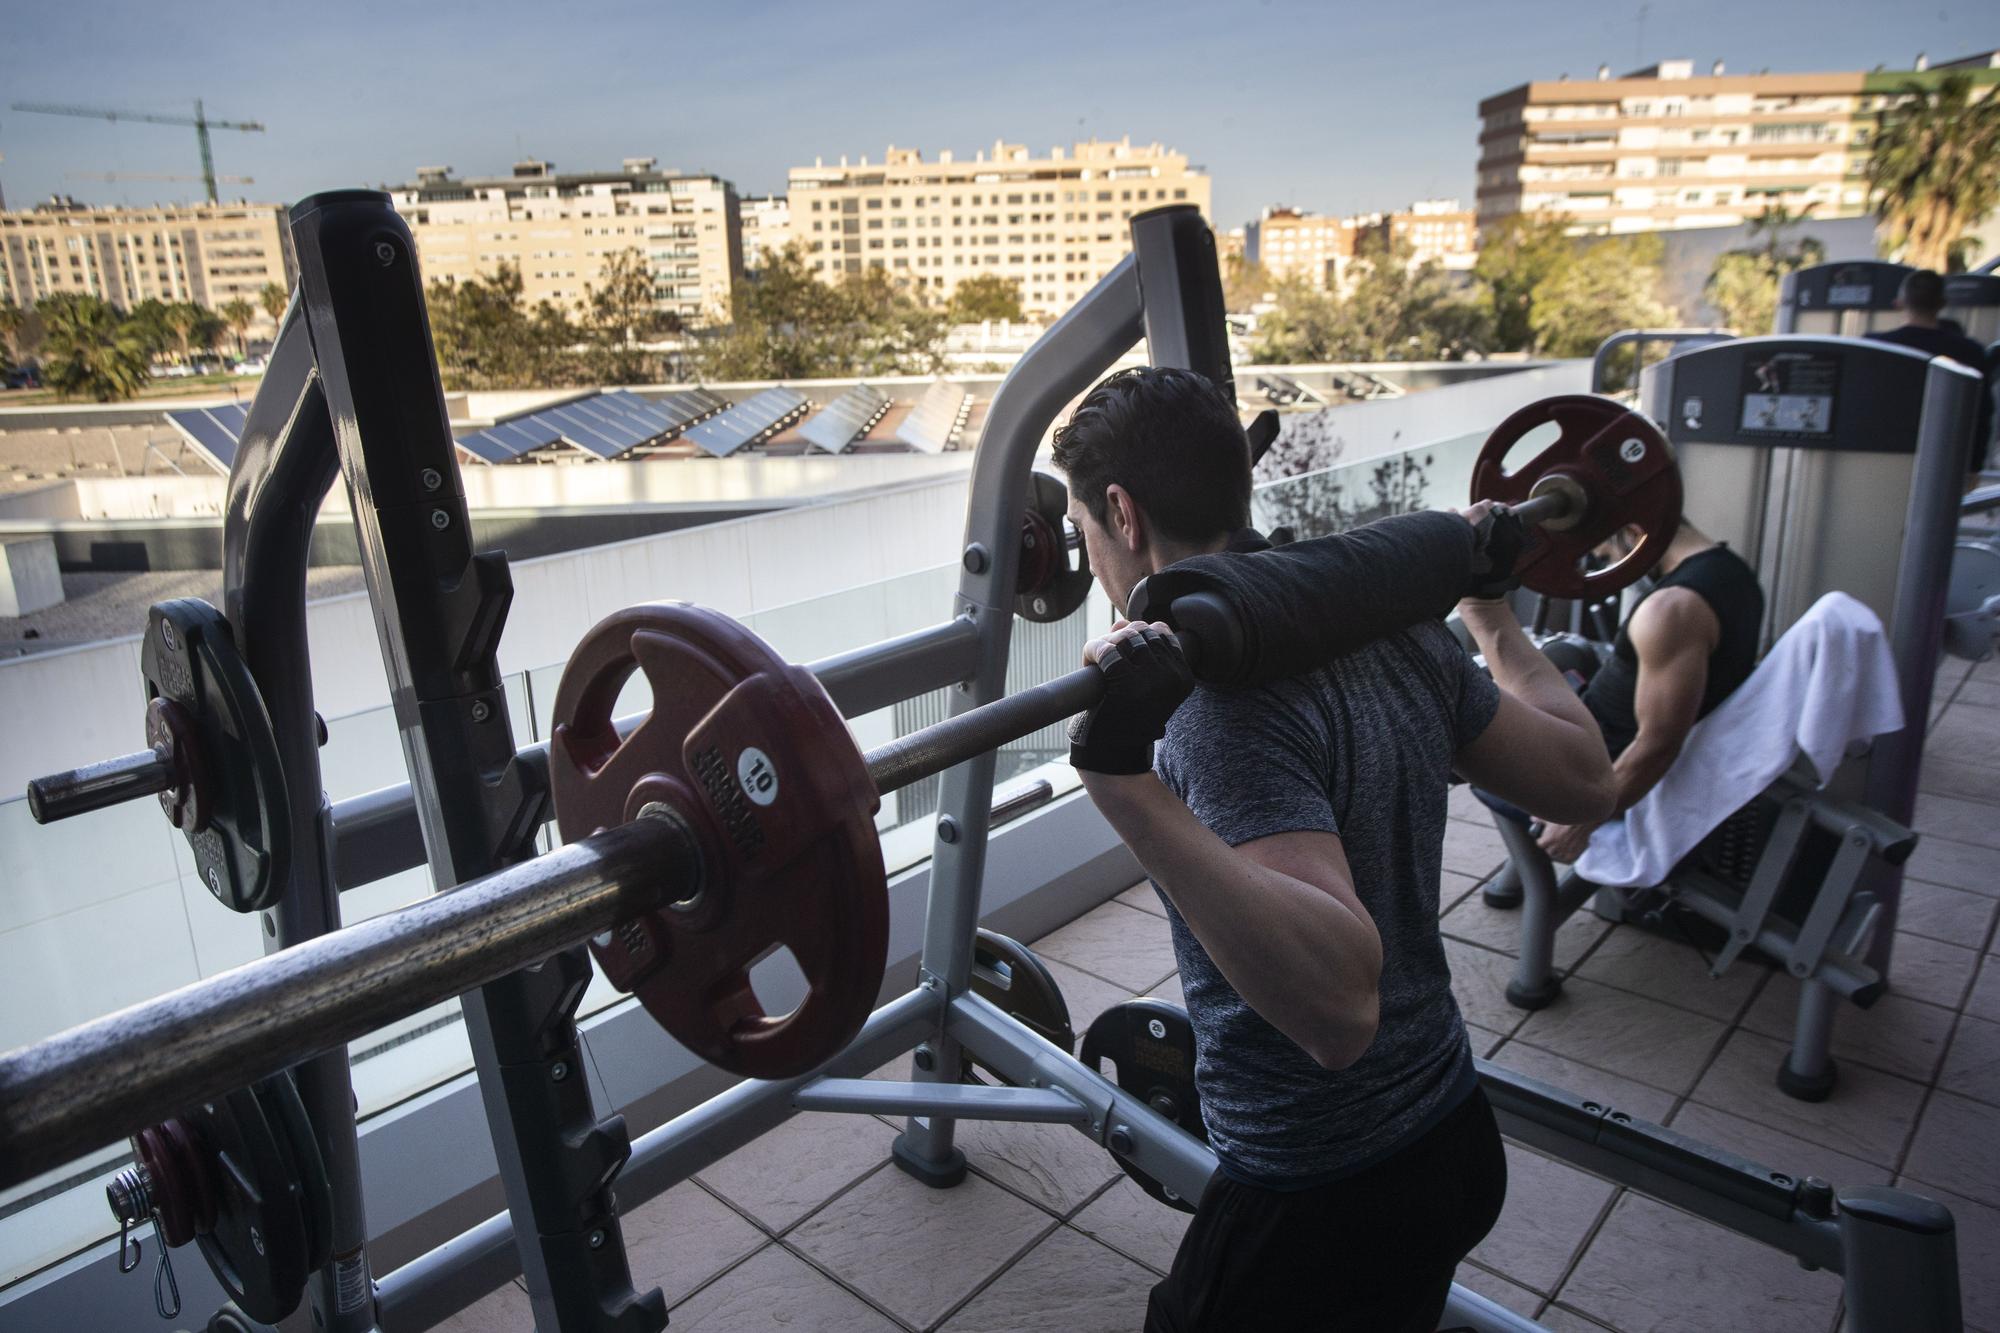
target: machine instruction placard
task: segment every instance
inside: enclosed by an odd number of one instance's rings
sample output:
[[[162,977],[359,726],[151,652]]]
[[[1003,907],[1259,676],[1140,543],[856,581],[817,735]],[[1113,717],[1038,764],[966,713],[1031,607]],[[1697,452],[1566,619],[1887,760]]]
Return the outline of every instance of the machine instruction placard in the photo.
[[[1833,407],[1838,391],[1840,363],[1834,356],[1806,352],[1788,351],[1746,361],[1742,388],[1739,430],[1745,434],[1763,437],[1825,436],[1831,434]]]

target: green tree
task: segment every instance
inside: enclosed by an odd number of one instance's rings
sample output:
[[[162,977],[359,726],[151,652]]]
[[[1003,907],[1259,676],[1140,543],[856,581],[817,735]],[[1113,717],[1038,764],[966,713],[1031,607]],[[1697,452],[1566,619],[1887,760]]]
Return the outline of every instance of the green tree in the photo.
[[[544,300],[532,312],[524,304],[522,280],[518,269],[504,262],[490,275],[461,281],[439,280],[427,284],[426,304],[443,385],[454,390],[547,387],[581,383],[586,369],[576,350],[585,337],[566,313]]]
[[[1748,237],[1754,244],[1719,255],[1704,286],[1704,298],[1719,311],[1723,325],[1748,336],[1767,332],[1773,327],[1780,283],[1783,275],[1824,261],[1824,246],[1809,236],[1787,244],[1785,233],[1806,220],[1810,207],[1795,213],[1781,204],[1769,207],[1748,223]]]
[[[256,307],[249,301],[239,297],[226,302],[219,310],[219,315],[236,337],[239,357],[247,356],[247,330],[256,319]]]
[[[0,372],[11,371],[18,363],[20,355],[18,339],[27,322],[28,313],[12,300],[0,301]]]
[[[130,399],[147,383],[149,354],[143,331],[130,326],[112,306],[97,297],[63,293],[44,298],[40,304],[46,327],[44,378],[64,399],[87,398],[101,402]]]
[[[169,350],[178,344],[171,318],[172,307],[156,298],[148,298],[136,304],[127,314],[125,323],[144,340],[150,359],[157,359],[167,354]]]
[[[1240,254],[1228,254],[1220,260],[1225,310],[1237,314],[1246,313],[1278,290],[1279,283],[1262,264],[1250,262]]]
[[[275,282],[266,282],[259,291],[259,303],[275,324],[281,321],[289,304],[290,294],[284,286]]]
[[[978,274],[960,282],[954,290],[949,305],[949,321],[955,324],[977,323],[985,321],[1019,321],[1024,318],[1021,303],[1019,281],[995,274]]]
[[[196,303],[181,302],[166,307],[165,321],[183,362],[192,361],[197,350],[212,351],[226,326],[212,311]]]
[[[836,285],[820,282],[798,243],[768,258],[756,278],[737,285],[729,324],[706,333],[693,351],[697,372],[707,379],[789,379],[830,376],[933,372],[942,366],[946,314],[923,304],[908,288],[878,268],[847,274]]]
[[[1884,254],[1899,254],[1905,263],[1946,273],[1964,265],[1972,250],[1967,232],[2000,204],[2000,92],[1977,98],[1973,81],[1963,74],[1948,74],[1931,87],[1916,79],[1905,84],[1896,103],[1886,110],[1873,142],[1868,172]]]
[[[1537,285],[1531,293],[1530,321],[1536,350],[1547,356],[1570,358],[1591,356],[1604,339],[1623,329],[1670,326],[1677,321],[1677,312],[1660,298],[1663,244],[1657,235],[1645,234],[1597,240]]]
[[[1279,363],[1459,359],[1487,345],[1491,322],[1482,295],[1463,293],[1450,275],[1435,263],[1413,264],[1408,243],[1388,247],[1377,239],[1365,245],[1351,266],[1349,289],[1343,297],[1295,279],[1280,285],[1274,310],[1263,322],[1252,356],[1259,361]]]
[[[600,384],[627,384],[655,380],[658,358],[641,344],[678,329],[679,320],[657,308],[652,276],[643,253],[635,247],[605,258],[597,282],[587,285],[582,305],[583,326],[589,349],[586,356],[590,377]]]
[[[1493,322],[1492,347],[1500,351],[1532,351],[1536,335],[1532,318],[1534,290],[1573,261],[1576,245],[1566,234],[1567,217],[1548,212],[1513,215],[1499,223],[1483,239],[1473,273],[1488,293]]]

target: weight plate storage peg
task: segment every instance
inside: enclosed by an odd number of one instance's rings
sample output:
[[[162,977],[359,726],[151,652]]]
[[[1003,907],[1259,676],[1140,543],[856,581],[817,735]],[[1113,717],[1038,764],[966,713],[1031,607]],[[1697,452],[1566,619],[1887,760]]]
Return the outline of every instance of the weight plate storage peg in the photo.
[[[1086,551],[1080,539],[1075,544],[1076,564],[1070,565],[1070,543],[1066,533],[1068,498],[1064,482],[1045,473],[1031,471],[1028,503],[1024,513],[1020,561],[1016,581],[1015,612],[1023,618],[1038,623],[1061,621],[1076,611],[1086,601],[1093,582]]]
[[[970,989],[1066,1053],[1073,1053],[1076,1041],[1067,1003],[1051,971],[1031,949],[1011,938],[981,927],[976,934]],[[965,1053],[964,1081],[973,1081],[974,1058],[969,1051]],[[1003,1081],[996,1072],[982,1064],[976,1066],[990,1080]]]
[[[1559,517],[1526,524],[1526,544],[1514,566],[1522,585],[1552,597],[1595,602],[1629,586],[1652,569],[1676,533],[1682,516],[1682,482],[1670,443],[1652,422],[1615,400],[1595,395],[1559,395],[1528,405],[1504,420],[1486,441],[1473,467],[1471,500],[1492,500],[1515,506],[1550,495],[1568,500]],[[1579,564],[1608,538],[1626,525],[1638,525],[1644,536],[1629,554],[1606,567],[1586,572]],[[1534,430],[1549,424],[1558,428],[1558,438],[1516,471],[1505,468],[1509,452]]]
[[[1185,1009],[1163,1000],[1143,996],[1109,1008],[1095,1019],[1083,1038],[1079,1061],[1102,1074],[1105,1059],[1113,1061],[1117,1086],[1200,1140],[1206,1138],[1195,1081],[1195,1038]],[[1184,1199],[1140,1168],[1114,1147],[1113,1154],[1126,1174],[1152,1198],[1186,1212],[1194,1213],[1196,1201]]]
[[[276,736],[261,695],[221,613],[203,600],[188,598],[158,603],[151,610],[140,660],[147,698],[146,733],[148,745],[173,757],[177,784],[159,795],[162,809],[187,838],[201,880],[221,903],[238,912],[253,913],[275,905],[290,873],[289,805]]]
[[[682,603],[629,607],[596,625],[571,655],[557,692],[549,774],[561,835],[571,841],[659,810],[682,822],[699,851],[700,875],[676,900],[593,940],[592,953],[614,985],[631,993],[678,1042],[727,1072],[754,1078],[794,1077],[828,1060],[851,1040],[872,1010],[885,964],[888,932],[886,873],[873,820],[880,796],[841,716],[811,672],[781,660],[757,637],[726,616]],[[770,1015],[752,987],[750,969],[781,946],[788,948],[809,986],[805,998],[789,1014]],[[652,712],[623,740],[611,721],[620,692],[635,673],[643,673],[652,693]]]

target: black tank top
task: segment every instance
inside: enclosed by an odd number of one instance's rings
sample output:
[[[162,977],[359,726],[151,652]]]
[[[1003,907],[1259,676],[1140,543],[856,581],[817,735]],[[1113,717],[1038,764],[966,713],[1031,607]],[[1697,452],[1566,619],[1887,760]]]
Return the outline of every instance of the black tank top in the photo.
[[[1748,677],[1755,665],[1764,598],[1753,569],[1726,546],[1719,545],[1690,555],[1659,581],[1647,596],[1669,587],[1686,587],[1707,602],[1720,623],[1720,635],[1708,662],[1707,678],[1699,715],[1706,716]],[[1617,634],[1613,654],[1591,680],[1581,697],[1603,732],[1610,754],[1615,758],[1633,741],[1638,729],[1634,702],[1640,665],[1629,635],[1630,615]]]

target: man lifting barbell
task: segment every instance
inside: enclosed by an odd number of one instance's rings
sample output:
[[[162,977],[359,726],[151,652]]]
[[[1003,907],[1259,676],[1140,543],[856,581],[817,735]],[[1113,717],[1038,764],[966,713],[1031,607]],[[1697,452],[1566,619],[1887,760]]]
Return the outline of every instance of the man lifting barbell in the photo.
[[[1073,757],[1096,804],[1138,857],[1166,903],[1198,1051],[1197,1074],[1209,1136],[1222,1164],[1149,1308],[1147,1329],[1434,1329],[1457,1265],[1496,1220],[1505,1192],[1505,1161],[1454,998],[1437,922],[1447,785],[1453,770],[1547,818],[1581,823],[1610,809],[1610,769],[1596,724],[1561,676],[1512,622],[1483,616],[1474,628],[1494,675],[1483,676],[1441,623],[1426,620],[1311,671],[1250,689],[1197,688],[1164,624],[1124,624],[1085,650],[1104,670],[1105,698],[1073,726]],[[1126,605],[1135,582],[1188,557],[1260,545],[1247,531],[1250,460],[1233,404],[1195,373],[1149,368],[1120,373],[1091,391],[1056,435],[1055,462],[1068,475],[1071,519],[1083,533],[1091,568],[1116,605]]]

